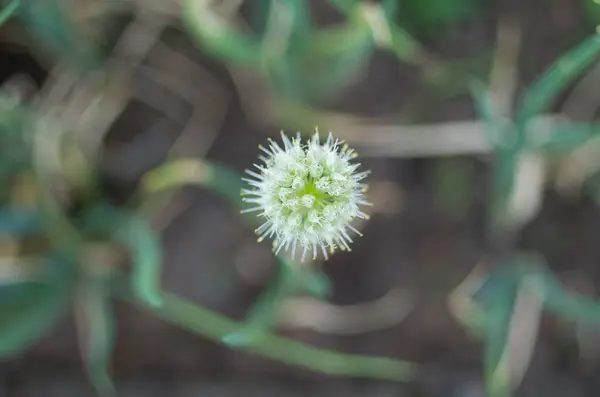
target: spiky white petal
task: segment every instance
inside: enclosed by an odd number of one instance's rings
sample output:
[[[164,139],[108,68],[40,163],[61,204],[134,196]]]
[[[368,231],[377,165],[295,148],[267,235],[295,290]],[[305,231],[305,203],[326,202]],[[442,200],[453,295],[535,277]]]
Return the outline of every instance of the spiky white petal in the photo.
[[[369,216],[360,210],[359,205],[371,205],[363,197],[367,185],[360,182],[367,176],[368,172],[355,173],[359,165],[350,161],[357,156],[343,141],[335,140],[330,133],[326,141],[321,144],[318,129],[311,139],[303,145],[299,134],[291,140],[281,131],[283,148],[271,139],[268,147],[258,146],[266,156],[260,156],[265,165],[254,165],[259,172],[248,170],[244,171],[254,179],[242,178],[250,185],[251,189],[242,189],[243,200],[254,205],[242,212],[260,211],[258,215],[266,220],[256,231],[259,235],[259,241],[274,236],[274,250],[277,254],[282,250],[290,250],[293,258],[297,250],[302,252],[302,261],[310,251],[316,259],[318,247],[327,260],[327,250],[333,252],[337,245],[342,249],[350,250],[349,245],[352,241],[347,230],[360,234],[350,223],[356,217],[365,219]]]

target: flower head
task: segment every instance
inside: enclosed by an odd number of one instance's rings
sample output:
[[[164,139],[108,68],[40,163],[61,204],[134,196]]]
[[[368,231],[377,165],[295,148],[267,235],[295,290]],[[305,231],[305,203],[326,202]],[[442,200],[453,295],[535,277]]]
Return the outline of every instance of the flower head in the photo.
[[[310,140],[302,145],[300,134],[290,140],[282,131],[283,148],[273,141],[269,139],[269,148],[258,146],[265,155],[258,156],[265,163],[261,165],[254,164],[257,171],[248,170],[244,171],[255,179],[243,178],[252,188],[242,190],[243,201],[255,205],[241,212],[260,211],[259,216],[265,218],[265,222],[256,230],[260,242],[266,237],[274,237],[274,249],[277,255],[282,249],[290,250],[293,258],[297,249],[302,249],[302,261],[310,250],[316,259],[318,247],[323,252],[324,258],[328,258],[327,249],[332,253],[337,245],[342,249],[349,250],[352,240],[348,233],[348,228],[361,236],[360,232],[349,224],[355,217],[368,219],[367,215],[360,210],[359,205],[371,205],[362,197],[367,188],[361,181],[368,175],[368,171],[356,172],[360,164],[350,162],[357,155],[343,142],[334,139],[330,133],[326,141],[320,144],[318,129]]]

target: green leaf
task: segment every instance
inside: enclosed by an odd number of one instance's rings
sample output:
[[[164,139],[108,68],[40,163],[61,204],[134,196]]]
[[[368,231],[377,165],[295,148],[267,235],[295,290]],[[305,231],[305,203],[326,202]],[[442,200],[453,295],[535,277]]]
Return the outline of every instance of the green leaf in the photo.
[[[516,144],[508,146],[496,146],[496,157],[493,165],[491,198],[493,203],[490,209],[492,212],[493,222],[500,221],[506,214],[506,209],[507,201],[513,192],[516,177],[519,164],[522,154],[523,143],[517,140]],[[517,134],[506,126],[499,125],[504,128],[500,130],[498,134],[500,137],[504,134]]]
[[[348,14],[357,9],[357,7],[364,5],[364,2],[360,0],[329,0],[330,4],[339,11],[344,14]],[[389,20],[394,20],[395,17],[399,9],[399,2],[396,0],[382,0],[380,3],[383,10]]]
[[[503,366],[503,357],[508,346],[509,333],[511,324],[516,296],[516,286],[507,286],[505,291],[497,296],[493,305],[488,308],[486,325],[484,363],[486,384],[491,396],[508,396],[510,391],[510,381],[507,368]]]
[[[390,24],[394,24],[395,19],[398,12],[400,8],[400,4],[401,3],[396,0],[381,0],[380,2],[382,9],[384,12]]]
[[[519,255],[493,269],[479,289],[475,292],[475,297],[482,302],[482,306],[485,311],[485,341],[484,368],[487,390],[489,395],[495,397],[508,397],[517,385],[526,367],[516,368],[517,360],[528,360],[530,356],[527,351],[521,358],[522,349],[527,349],[531,352],[533,340],[529,337],[522,339],[512,339],[522,330],[533,333],[537,331],[538,323],[536,319],[531,324],[522,324],[523,319],[516,316],[518,312],[528,311],[531,307],[519,307],[523,304],[531,304],[532,294],[528,293],[529,284],[524,283],[524,274],[518,270],[530,267],[532,257],[524,255]],[[540,316],[540,309],[535,313],[530,313],[531,316]],[[535,307],[541,307],[541,303]]]
[[[496,221],[505,216],[505,206],[508,198],[512,192],[517,168],[521,153],[521,150],[525,143],[523,136],[518,135],[512,123],[508,124],[509,120],[498,117],[495,113],[488,89],[482,82],[475,80],[470,83],[470,89],[478,115],[482,118],[485,125],[484,130],[495,151],[495,159],[492,172],[492,181],[491,204],[489,208],[493,226]],[[512,134],[517,138],[512,144],[508,145],[503,144],[508,137],[509,142]]]
[[[1,10],[0,11],[0,27],[9,19],[16,13],[20,5],[20,0],[12,0]]]
[[[272,0],[256,0],[253,4],[249,14],[251,14],[249,20],[251,26],[257,33],[262,38],[267,28],[267,23],[272,2]]]
[[[384,0],[379,3],[385,17],[385,20],[390,30],[391,40],[389,50],[401,60],[412,63],[417,63],[422,60],[422,45],[416,40],[404,29],[396,23],[396,16],[400,6],[398,1],[394,0]],[[353,0],[330,0],[331,5],[339,11],[355,22],[359,19],[363,24],[365,18],[361,15],[361,9],[366,3],[361,1]],[[372,37],[372,28],[367,23],[366,27]]]
[[[516,290],[517,284],[517,276],[512,265],[501,265],[499,264],[488,273],[483,280],[475,284],[476,288],[471,293],[472,298],[476,301],[478,305],[485,309],[487,309],[497,303],[498,298],[504,297],[510,291]]]
[[[72,264],[68,263],[65,258],[55,255],[48,259],[48,281],[41,283],[28,283],[18,290],[10,294],[3,295],[0,301],[0,356],[5,357],[17,354],[30,347],[49,330],[63,313],[68,306],[71,294],[71,285],[73,278],[73,269]]]
[[[390,27],[392,36],[391,51],[401,60],[411,63],[418,63],[422,57],[423,49],[420,43],[411,35],[406,30],[393,23]]]
[[[31,165],[31,157],[30,148],[27,144],[28,133],[27,122],[31,122],[33,118],[19,106],[15,105],[13,101],[8,97],[4,93],[0,92],[0,181],[4,181]],[[4,191],[1,195],[5,195]]]
[[[78,290],[76,304],[76,317],[78,321],[78,332],[80,336],[80,348],[82,352],[89,376],[100,395],[113,395],[115,391],[109,372],[110,363],[114,347],[115,335],[115,321],[111,303],[108,283],[102,279],[88,279],[81,284]]]
[[[308,41],[311,30],[313,28],[311,20],[310,12],[307,0],[277,0],[280,1],[290,10],[292,18],[292,29],[290,41],[290,46],[293,48],[302,46],[307,41]]]
[[[478,8],[479,4],[476,0],[430,0],[426,1],[418,0],[404,0],[402,3],[402,20],[416,27],[425,29],[438,28],[443,24],[449,24],[459,22],[473,15]]]
[[[328,53],[318,56],[319,49],[315,48],[301,60],[299,64],[292,65],[296,71],[296,75],[287,77],[293,79],[298,95],[294,99],[309,101],[318,100],[336,93],[342,88],[346,86],[352,78],[356,77],[369,60],[369,56],[374,49],[374,44],[369,31],[352,30],[338,42],[333,42],[333,36],[324,37],[320,35],[315,37],[313,42],[319,46],[329,42]],[[339,32],[328,32],[334,35]]]
[[[133,269],[132,278],[133,287],[139,298],[155,306],[161,306],[162,300],[160,286],[163,258],[162,245],[159,239],[146,224],[139,219],[131,216],[115,234],[115,239],[130,247],[132,254]]]
[[[471,93],[477,114],[484,122],[487,126],[484,130],[487,134],[490,141],[494,143],[497,142],[498,136],[498,118],[495,112],[491,99],[488,87],[482,82],[474,79],[469,85],[469,89]]]
[[[56,0],[21,0],[21,7],[19,15],[27,28],[33,33],[48,50],[64,58],[71,60],[74,64],[87,68],[93,67],[99,63],[99,55],[89,42],[85,41],[72,20],[67,16],[65,10],[60,2]]]
[[[102,233],[112,241],[120,243],[129,249],[131,253],[132,269],[131,279],[133,290],[138,298],[150,305],[160,306],[162,300],[160,286],[162,273],[163,255],[161,241],[145,222],[136,215],[123,212],[114,207],[107,205],[99,205],[90,209],[85,216],[85,224],[90,225],[96,233]]]
[[[600,51],[600,35],[594,34],[568,53],[564,55],[542,74],[532,86],[524,93],[518,110],[517,121],[521,127],[519,128],[524,128],[527,122],[543,112],[547,111],[557,97],[596,60],[597,55]]]
[[[304,2],[286,0],[286,4],[292,9],[294,18],[294,27],[288,46],[285,59],[277,57],[277,62],[270,65],[267,72],[276,91],[296,101],[301,102],[313,103],[336,93],[342,88],[348,84],[350,79],[355,76],[365,64],[374,47],[370,28],[361,19],[352,19],[347,23],[342,25],[310,32],[310,21],[305,21],[308,17]]]
[[[600,3],[596,0],[580,0],[581,6],[581,12],[583,17],[586,22],[595,27],[600,23]]]
[[[600,324],[600,300],[575,295],[567,292],[556,277],[547,270],[538,276],[537,291],[543,298],[545,306],[548,310],[553,312],[565,318],[598,324]]]
[[[309,10],[306,0],[271,0],[265,30],[260,38],[261,52],[263,60],[262,67],[268,70],[279,67],[282,64],[288,67],[297,62],[302,56],[305,48],[310,39],[312,25]]]
[[[422,45],[416,40],[404,29],[396,23],[396,17],[399,7],[399,3],[395,0],[383,0],[380,4],[391,35],[391,42],[388,49],[401,60],[411,63],[417,63],[422,60]],[[330,0],[333,6],[341,12],[347,15],[349,19],[355,23],[359,21],[364,24],[366,22],[364,16],[361,15],[361,7],[366,4],[361,1],[351,0],[347,1],[341,0]],[[366,26],[370,36],[373,36],[372,28],[368,23]]]
[[[249,66],[259,66],[262,58],[260,41],[257,36],[244,35],[237,31],[225,20],[215,13],[210,8],[212,0],[184,0],[182,7],[182,20],[193,38],[206,50],[216,57],[242,65]]]
[[[554,152],[558,155],[563,155],[583,145],[591,139],[595,137],[600,131],[600,124],[596,123],[579,123],[571,121],[557,121],[552,123],[552,128],[547,130],[541,131],[534,136],[530,133],[529,142],[533,141],[533,145],[532,149],[539,149]]]

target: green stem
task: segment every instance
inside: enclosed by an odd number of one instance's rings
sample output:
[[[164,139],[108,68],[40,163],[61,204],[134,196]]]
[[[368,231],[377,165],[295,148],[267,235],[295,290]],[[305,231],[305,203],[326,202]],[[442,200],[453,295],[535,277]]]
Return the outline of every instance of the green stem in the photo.
[[[264,338],[260,338],[250,345],[243,345],[241,349],[261,356],[280,361],[287,364],[327,374],[361,378],[367,378],[396,381],[409,381],[416,371],[416,365],[411,363],[391,358],[345,354],[312,347],[290,339],[273,335],[268,333]],[[141,306],[139,302],[130,300],[131,303],[147,310],[169,322],[177,325],[193,333],[199,334],[219,342],[225,337],[243,328],[245,324],[234,321],[173,294],[165,293],[163,297],[163,307],[156,308],[145,305]]]

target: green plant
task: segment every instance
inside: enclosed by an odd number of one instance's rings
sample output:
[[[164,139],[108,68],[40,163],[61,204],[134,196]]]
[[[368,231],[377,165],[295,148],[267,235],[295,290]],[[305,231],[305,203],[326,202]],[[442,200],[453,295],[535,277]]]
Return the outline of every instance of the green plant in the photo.
[[[596,322],[600,311],[600,302],[576,297],[566,292],[555,277],[548,269],[543,258],[536,254],[515,253],[514,237],[519,231],[524,219],[530,219],[534,214],[514,216],[514,196],[517,185],[516,181],[523,159],[530,155],[539,155],[547,161],[558,161],[596,137],[598,132],[594,125],[574,125],[567,127],[559,123],[541,134],[534,120],[550,108],[558,96],[595,61],[600,51],[600,35],[593,35],[558,60],[527,89],[518,103],[514,120],[497,115],[485,86],[478,82],[472,85],[473,98],[480,115],[487,125],[488,137],[494,149],[494,157],[491,179],[489,234],[490,244],[494,250],[489,260],[489,270],[468,282],[464,292],[466,299],[457,311],[458,316],[465,325],[475,332],[481,334],[485,341],[485,355],[484,364],[487,387],[491,396],[509,396],[518,385],[529,360],[531,346],[514,346],[526,339],[530,344],[537,332],[538,310],[547,309],[560,316],[584,322]],[[516,320],[524,306],[540,308],[530,313],[529,330],[518,329],[523,320]],[[531,332],[530,336],[517,337],[519,332]]]
[[[0,356],[9,357],[23,352],[46,334],[74,302],[81,348],[91,380],[101,394],[114,393],[109,371],[115,331],[113,299],[123,300],[192,332],[227,345],[312,370],[338,375],[405,381],[413,379],[417,365],[389,358],[347,355],[319,349],[272,334],[280,308],[278,301],[302,292],[323,299],[331,292],[328,278],[317,268],[303,268],[277,255],[278,274],[250,310],[244,322],[236,322],[161,288],[163,261],[161,239],[144,218],[155,211],[152,200],[157,196],[190,185],[216,193],[238,211],[246,209],[238,193],[246,188],[242,176],[222,165],[197,158],[171,158],[146,172],[131,199],[117,206],[100,185],[101,170],[70,129],[36,107],[7,95],[0,95],[0,231],[9,248],[0,262]],[[485,124],[493,151],[491,161],[488,244],[492,247],[485,270],[479,266],[451,298],[452,311],[470,332],[485,339],[484,370],[490,396],[509,396],[518,385],[527,364],[542,309],[579,322],[598,322],[600,303],[569,294],[538,253],[520,253],[513,241],[526,221],[535,215],[536,206],[522,208],[515,197],[524,168],[535,167],[537,172],[548,162],[560,163],[585,147],[596,155],[599,129],[597,123],[554,122],[542,131],[536,120],[578,76],[594,62],[600,50],[600,37],[595,34],[558,60],[522,96],[512,118],[497,112],[486,84],[475,81],[471,87],[475,104]],[[449,79],[452,93],[459,91],[462,81],[449,65],[437,62],[397,23],[398,1],[384,0],[379,3],[350,0],[329,1],[346,18],[343,24],[316,30],[305,0],[265,0],[255,3],[251,33],[243,33],[213,9],[207,0],[185,0],[181,16],[192,38],[215,59],[260,72],[283,101],[279,116],[313,126],[315,114],[310,108],[294,107],[295,102],[313,104],[320,98],[339,91],[365,64],[375,49],[391,51],[399,60],[419,66],[432,84],[447,87]],[[2,2],[0,24],[15,16],[59,59],[85,77],[94,69],[103,71],[103,79],[117,78],[98,46],[81,38],[78,26],[57,0],[14,0]],[[407,2],[419,12],[424,24],[457,19],[466,14],[466,3],[454,3],[455,8],[424,8],[425,3]],[[331,174],[331,192],[354,193],[356,202],[346,200],[343,204],[363,204],[358,183],[363,176],[349,166],[338,179],[354,188],[346,192]],[[582,176],[592,188],[600,166],[596,160]],[[338,232],[335,239],[315,239],[312,244],[347,244],[346,236]],[[253,217],[239,217],[254,229],[263,227]],[[296,242],[289,232],[278,248]],[[307,209],[313,202],[301,188]],[[527,322],[522,320],[523,309],[531,314]],[[526,343],[514,335],[528,335]],[[26,198],[15,193],[27,191]]]

